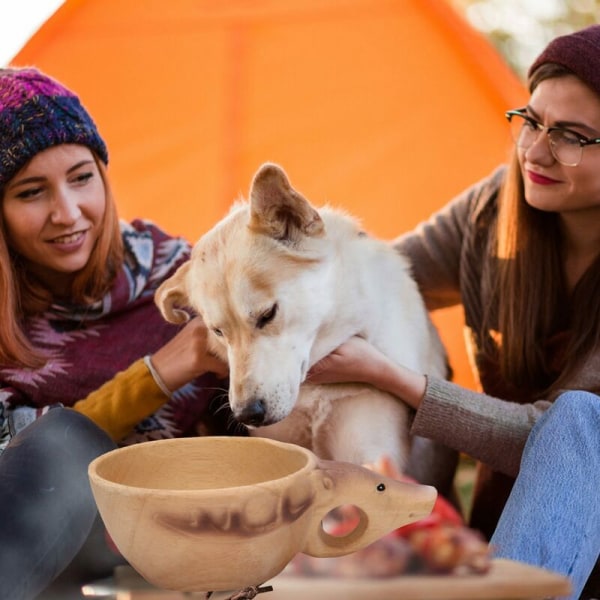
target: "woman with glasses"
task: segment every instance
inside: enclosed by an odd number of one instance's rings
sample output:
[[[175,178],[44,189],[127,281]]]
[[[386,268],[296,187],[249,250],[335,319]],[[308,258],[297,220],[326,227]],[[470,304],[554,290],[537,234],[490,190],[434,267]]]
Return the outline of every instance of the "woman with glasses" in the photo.
[[[467,340],[481,391],[477,392],[391,364],[364,340],[353,338],[312,369],[313,381],[365,381],[393,393],[416,410],[412,433],[439,442],[479,460],[470,524],[488,535],[497,555],[548,568],[571,577],[573,598],[600,597],[594,569],[600,550],[600,396],[600,306],[600,24],[552,40],[529,69],[530,98],[527,106],[506,113],[515,142],[512,160],[456,198],[417,229],[395,240],[396,248],[410,257],[416,278],[430,310],[460,304],[464,307]]]

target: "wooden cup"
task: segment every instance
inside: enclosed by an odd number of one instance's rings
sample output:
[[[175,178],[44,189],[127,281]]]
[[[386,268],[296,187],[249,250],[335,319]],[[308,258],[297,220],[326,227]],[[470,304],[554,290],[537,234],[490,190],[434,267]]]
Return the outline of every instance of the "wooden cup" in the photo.
[[[123,447],[98,457],[89,465],[89,477],[100,514],[116,546],[133,567],[150,583],[160,588],[182,591],[216,591],[233,590],[261,584],[278,574],[299,551],[317,557],[338,556],[356,551],[394,529],[427,516],[433,508],[437,492],[432,487],[399,482],[353,464],[318,459],[312,452],[298,446],[261,438],[227,437],[199,437],[154,441]],[[360,515],[359,525],[345,537],[332,536],[323,529],[322,521],[331,510],[343,505],[356,505]]]

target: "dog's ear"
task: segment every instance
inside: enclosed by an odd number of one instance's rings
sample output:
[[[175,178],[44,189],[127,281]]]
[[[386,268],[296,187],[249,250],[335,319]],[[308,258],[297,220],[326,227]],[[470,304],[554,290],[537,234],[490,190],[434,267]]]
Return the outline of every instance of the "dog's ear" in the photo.
[[[160,285],[155,294],[155,302],[165,320],[169,322],[178,324],[186,322],[190,319],[190,315],[184,310],[177,307],[183,307],[188,306],[188,302],[187,289],[185,283],[185,278],[191,266],[191,261],[188,261],[178,268],[174,274]]]
[[[251,211],[250,228],[258,233],[262,233],[282,242],[293,244],[301,240],[303,236],[318,237],[324,235],[325,227],[319,214],[302,195],[292,188],[286,175],[282,168],[272,163],[265,163],[256,173],[251,184],[250,195],[250,205]]]

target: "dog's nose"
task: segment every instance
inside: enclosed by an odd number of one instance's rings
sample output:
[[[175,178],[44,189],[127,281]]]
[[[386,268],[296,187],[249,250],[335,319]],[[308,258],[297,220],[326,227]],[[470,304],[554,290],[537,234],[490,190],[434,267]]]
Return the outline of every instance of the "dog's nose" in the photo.
[[[263,424],[265,419],[265,404],[262,399],[258,399],[251,404],[244,408],[244,410],[239,414],[238,419],[241,423],[251,426],[259,426]]]

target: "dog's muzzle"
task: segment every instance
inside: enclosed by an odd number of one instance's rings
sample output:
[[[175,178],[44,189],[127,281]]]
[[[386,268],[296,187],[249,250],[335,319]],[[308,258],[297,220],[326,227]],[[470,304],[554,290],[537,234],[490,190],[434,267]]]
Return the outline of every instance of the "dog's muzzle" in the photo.
[[[241,423],[248,426],[258,427],[266,424],[265,421],[266,413],[264,400],[260,399],[257,399],[243,409],[240,413],[236,415],[236,419]]]

